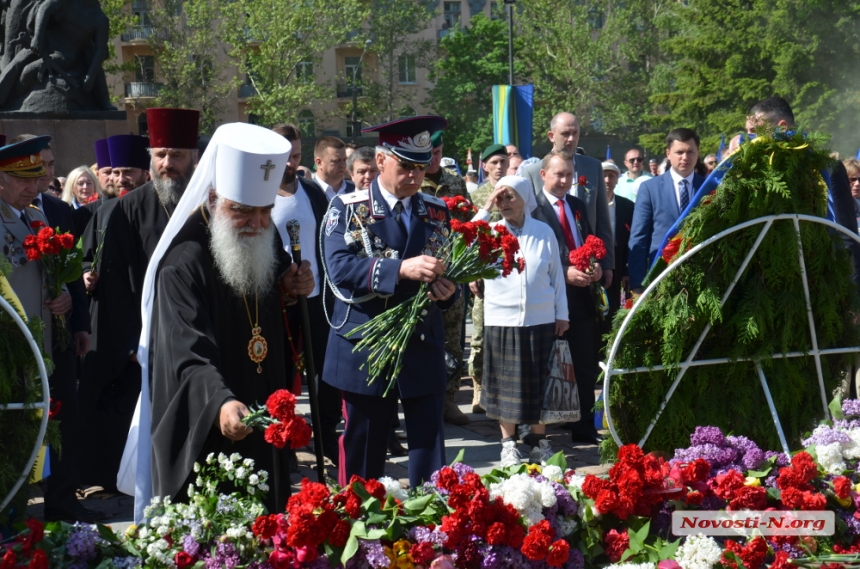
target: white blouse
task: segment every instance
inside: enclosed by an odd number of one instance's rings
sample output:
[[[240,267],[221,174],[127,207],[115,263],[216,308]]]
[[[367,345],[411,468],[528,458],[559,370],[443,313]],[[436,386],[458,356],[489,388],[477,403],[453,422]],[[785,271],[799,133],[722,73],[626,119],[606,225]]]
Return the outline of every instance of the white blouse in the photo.
[[[569,321],[569,316],[564,277],[557,241],[552,229],[545,223],[527,215],[519,236],[520,254],[525,258],[525,268],[521,274],[516,269],[508,276],[484,281],[484,326],[522,327],[553,323],[557,320]],[[472,220],[489,220],[489,212],[481,208]],[[516,235],[512,226],[503,220],[509,231]]]

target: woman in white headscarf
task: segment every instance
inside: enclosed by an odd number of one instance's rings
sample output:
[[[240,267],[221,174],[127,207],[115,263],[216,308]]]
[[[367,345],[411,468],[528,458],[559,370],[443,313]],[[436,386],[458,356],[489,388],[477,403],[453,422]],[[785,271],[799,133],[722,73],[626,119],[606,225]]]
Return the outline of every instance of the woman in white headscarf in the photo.
[[[537,206],[534,192],[529,180],[518,176],[505,176],[499,180],[484,206],[473,220],[489,220],[493,208],[497,207],[508,230],[517,237],[525,264],[524,270],[483,283],[484,311],[484,369],[481,401],[488,417],[499,420],[502,436],[501,466],[518,465],[522,458],[516,444],[516,424],[531,424],[531,433],[522,440],[531,448],[530,460],[544,464],[552,455],[550,444],[545,438],[545,425],[539,423],[543,389],[548,373],[548,363],[555,339],[567,330],[569,318],[563,271],[555,235],[548,225],[531,217],[530,213]],[[474,294],[480,294],[480,284],[472,283],[470,287]]]

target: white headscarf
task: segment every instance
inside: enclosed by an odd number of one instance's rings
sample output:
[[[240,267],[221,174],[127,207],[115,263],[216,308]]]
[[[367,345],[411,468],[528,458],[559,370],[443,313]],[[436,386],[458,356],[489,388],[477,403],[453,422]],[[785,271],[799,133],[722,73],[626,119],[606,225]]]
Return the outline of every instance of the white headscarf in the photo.
[[[516,175],[509,175],[503,177],[495,184],[494,189],[504,186],[512,188],[521,197],[525,204],[525,214],[530,215],[533,210],[537,207],[536,197],[530,181],[523,177]]]
[[[208,199],[210,189],[215,188],[219,196],[244,205],[259,207],[273,204],[291,151],[291,145],[283,136],[261,127],[244,123],[231,123],[219,127],[215,132],[154,251],[147,268],[142,295],[142,327],[137,355],[142,377],[141,392],[129,432],[117,478],[117,488],[124,493],[135,496],[135,523],[140,524],[144,519],[144,510],[152,498],[151,461],[151,413],[149,383],[149,345],[156,272],[168,248],[191,214]]]

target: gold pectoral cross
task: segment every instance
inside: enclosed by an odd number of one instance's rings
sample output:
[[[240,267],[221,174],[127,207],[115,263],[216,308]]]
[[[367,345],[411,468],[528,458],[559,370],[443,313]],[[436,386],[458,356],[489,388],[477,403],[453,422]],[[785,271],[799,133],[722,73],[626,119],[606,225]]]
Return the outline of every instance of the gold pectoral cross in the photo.
[[[275,164],[273,164],[271,160],[267,160],[266,164],[260,166],[260,168],[265,170],[265,172],[264,181],[268,181],[271,170],[272,170],[276,167]]]

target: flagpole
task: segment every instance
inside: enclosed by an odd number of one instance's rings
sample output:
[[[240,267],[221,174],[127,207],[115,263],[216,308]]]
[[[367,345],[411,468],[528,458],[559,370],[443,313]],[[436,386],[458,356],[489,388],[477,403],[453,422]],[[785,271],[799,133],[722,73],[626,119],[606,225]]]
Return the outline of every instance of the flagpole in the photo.
[[[507,13],[509,32],[509,85],[514,86],[514,66],[513,43],[513,8],[516,0],[504,0]]]

